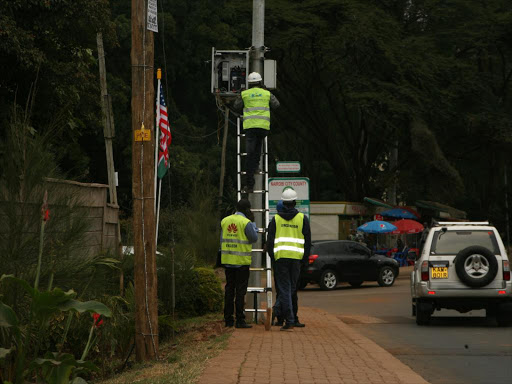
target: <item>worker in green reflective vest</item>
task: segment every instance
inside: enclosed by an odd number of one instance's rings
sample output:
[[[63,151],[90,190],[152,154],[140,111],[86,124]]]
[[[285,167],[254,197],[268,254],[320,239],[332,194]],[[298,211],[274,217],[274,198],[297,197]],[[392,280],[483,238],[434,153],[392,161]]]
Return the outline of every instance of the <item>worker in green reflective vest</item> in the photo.
[[[231,327],[234,325],[238,328],[252,328],[246,323],[244,308],[249,276],[249,268],[251,264],[252,248],[252,243],[256,242],[258,238],[257,228],[254,222],[254,216],[251,210],[251,203],[246,199],[241,199],[237,204],[237,213],[224,218],[221,222],[221,263],[225,269],[226,282],[225,289],[224,318],[226,327]],[[235,325],[233,313],[236,306],[236,325]]]
[[[246,151],[247,155],[245,165],[245,179],[242,191],[248,193],[253,192],[255,182],[254,175],[259,166],[263,139],[267,136],[270,130],[270,109],[278,108],[280,104],[277,98],[263,86],[263,80],[260,74],[256,72],[251,72],[247,78],[249,89],[242,91],[240,95],[235,101],[233,106],[235,110],[241,111],[243,106],[243,127],[246,138]]]
[[[268,229],[266,249],[273,260],[274,274],[276,289],[279,293],[276,303],[277,318],[282,317],[285,322],[280,329],[287,330],[295,327],[304,327],[304,323],[300,323],[297,315],[298,307],[298,300],[297,293],[302,263],[307,263],[311,246],[311,233],[308,217],[296,210],[297,193],[291,188],[286,188],[281,195],[284,209],[278,213],[269,224]]]

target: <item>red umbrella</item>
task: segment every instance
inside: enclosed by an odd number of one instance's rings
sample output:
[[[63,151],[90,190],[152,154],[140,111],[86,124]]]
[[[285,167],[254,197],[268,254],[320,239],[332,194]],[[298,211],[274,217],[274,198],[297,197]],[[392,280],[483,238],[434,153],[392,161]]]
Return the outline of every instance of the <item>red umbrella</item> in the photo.
[[[408,219],[402,219],[404,220],[399,220],[392,223],[397,227],[397,230],[396,230],[390,233],[392,234],[413,234],[422,232],[424,228],[424,226],[420,223],[416,221]]]

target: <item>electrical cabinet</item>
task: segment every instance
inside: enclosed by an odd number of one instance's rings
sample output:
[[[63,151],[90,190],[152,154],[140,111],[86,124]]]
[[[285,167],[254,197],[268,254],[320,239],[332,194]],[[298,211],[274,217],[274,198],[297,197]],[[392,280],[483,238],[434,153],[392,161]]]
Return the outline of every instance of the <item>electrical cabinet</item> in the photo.
[[[212,54],[211,93],[218,93],[222,96],[235,96],[248,87],[247,79],[249,64],[249,50],[223,50],[223,51],[212,49]]]
[[[271,90],[276,89],[277,77],[276,64],[276,60],[272,60],[266,59],[264,61],[264,84],[267,89]]]
[[[211,92],[218,95],[225,97],[235,96],[244,90],[248,88],[247,78],[249,73],[249,50],[217,50],[212,47],[211,88]],[[264,73],[261,74],[263,78],[263,82],[266,88],[270,90],[276,89],[276,60],[264,60]]]

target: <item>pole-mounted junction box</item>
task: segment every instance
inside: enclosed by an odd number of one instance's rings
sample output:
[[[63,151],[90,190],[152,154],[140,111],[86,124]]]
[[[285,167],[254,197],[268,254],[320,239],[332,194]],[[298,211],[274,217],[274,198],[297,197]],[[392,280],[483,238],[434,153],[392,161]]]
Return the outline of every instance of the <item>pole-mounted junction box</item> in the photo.
[[[211,92],[218,95],[225,97],[235,96],[244,90],[248,88],[247,78],[249,74],[249,62],[250,50],[217,50],[212,47],[211,88]],[[269,89],[276,89],[276,66],[274,60],[265,60],[263,77],[265,86]]]

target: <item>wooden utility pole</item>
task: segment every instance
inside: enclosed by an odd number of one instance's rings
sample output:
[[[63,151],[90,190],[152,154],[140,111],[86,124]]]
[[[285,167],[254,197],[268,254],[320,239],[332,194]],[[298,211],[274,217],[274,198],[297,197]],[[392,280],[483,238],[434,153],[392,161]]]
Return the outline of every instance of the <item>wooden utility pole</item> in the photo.
[[[103,116],[104,136],[105,142],[107,166],[110,203],[117,205],[117,195],[115,177],[115,170],[113,156],[112,141],[115,135],[114,123],[111,99],[107,89],[105,57],[102,34],[100,31],[97,35],[98,58],[99,64],[100,79],[101,95],[101,100]]]
[[[157,301],[157,283],[155,249],[155,209],[154,205],[155,139],[154,125],[155,119],[155,95],[153,82],[154,72],[153,68],[154,60],[154,33],[146,29],[146,2],[142,0],[132,0],[131,4],[132,18],[132,46],[131,53],[132,75],[132,101],[131,105],[132,115],[132,180],[133,214],[135,299],[136,303],[135,324],[136,332],[135,339],[137,360],[141,361],[158,358],[158,324]]]
[[[101,99],[103,118],[104,134],[106,154],[108,182],[109,186],[109,195],[111,204],[118,206],[114,160],[113,157],[113,139],[115,136],[115,131],[114,118],[111,98],[107,90],[105,56],[102,33],[98,31],[97,36],[98,57],[100,77]],[[123,259],[122,243],[119,220],[118,219],[117,230],[117,248],[116,250],[119,261]],[[120,294],[124,295],[124,275],[122,269],[120,271]]]
[[[225,107],[225,119],[223,139],[222,145],[221,164],[220,180],[219,187],[218,203],[219,211],[222,203],[224,185],[225,173],[225,164],[226,150],[228,134],[229,122],[229,113],[230,111],[228,107]]]

